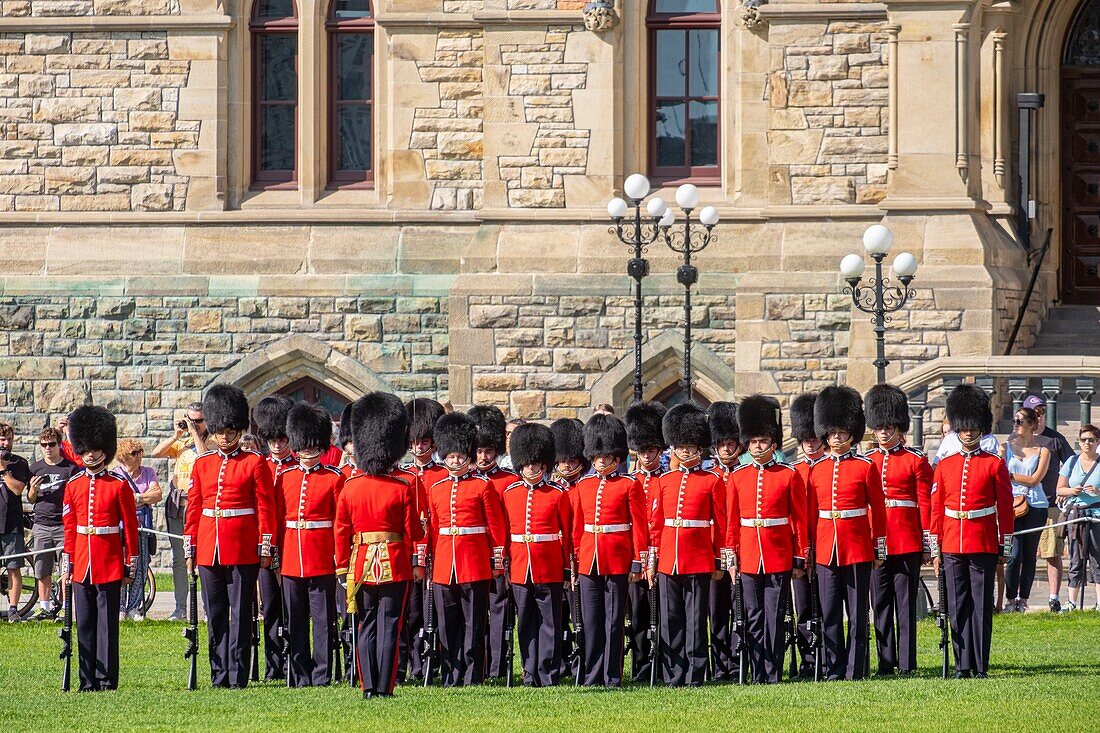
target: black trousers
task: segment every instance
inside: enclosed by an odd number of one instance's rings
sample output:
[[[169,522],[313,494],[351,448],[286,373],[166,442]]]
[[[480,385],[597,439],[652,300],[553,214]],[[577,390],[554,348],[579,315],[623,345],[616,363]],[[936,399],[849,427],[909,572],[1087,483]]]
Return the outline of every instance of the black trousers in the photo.
[[[944,553],[948,606],[957,672],[965,672],[986,674],[988,670],[991,641],[997,559],[997,555],[993,553],[960,554]]]
[[[228,566],[224,565],[200,566],[198,570],[204,607],[208,622],[208,640],[212,687],[246,688],[249,679],[251,660],[251,618],[259,568],[257,564]]]
[[[744,603],[747,656],[751,665],[753,681],[759,683],[778,683],[781,679],[786,647],[786,613],[790,601],[789,592],[790,572],[780,573],[740,574]]]
[[[355,615],[356,662],[359,680],[363,690],[385,695],[392,694],[397,678],[399,662],[399,642],[405,619],[410,580],[376,585],[361,585],[356,595],[357,611]]]
[[[1100,522],[1086,522],[1075,525],[1070,525],[1067,532],[1070,558],[1067,576],[1069,588],[1084,588],[1089,582],[1100,583]],[[1084,608],[1082,596],[1082,609]]]
[[[624,651],[627,574],[605,575],[590,575],[580,574],[578,580],[581,616],[584,633],[584,675],[581,682],[587,686],[599,686],[620,687],[622,683]]]
[[[800,578],[792,578],[791,582],[798,639],[799,663],[799,676],[812,679],[814,672],[814,649],[812,643],[811,621],[813,617],[813,609],[811,605],[810,581],[806,575]]]
[[[736,661],[734,651],[739,640],[735,639],[732,621],[733,616],[732,611],[733,587],[731,577],[725,572],[717,582],[712,579],[709,598],[710,645],[711,675],[714,680],[727,680],[733,678],[736,672]]]
[[[650,615],[649,588],[647,583],[643,582],[630,583],[628,590],[629,611],[631,622],[631,637],[630,641],[632,661],[631,668],[631,679],[635,682],[648,682],[650,675],[650,669],[652,662],[652,650],[649,636],[650,626]]]
[[[405,622],[402,626],[400,641],[400,657],[399,678],[419,679],[423,674],[422,643],[421,637],[426,613],[425,581],[410,581],[409,596],[405,612]]]
[[[1014,538],[1012,552],[1005,565],[1005,583],[1006,597],[1009,601],[1019,598],[1025,601],[1029,599],[1034,581],[1037,561],[1037,551],[1042,532],[1030,532]],[[1047,514],[1046,508],[1030,508],[1026,515],[1014,520],[1014,532],[1041,527],[1045,525]]]
[[[564,620],[562,614],[563,585],[559,583],[537,584],[512,584],[511,589],[515,600],[517,629],[523,672],[523,684],[535,687],[555,686],[559,683],[562,663]]]
[[[708,659],[707,630],[711,574],[671,574],[658,573],[658,582],[660,618],[660,671],[665,684],[672,686],[692,685],[701,686],[705,680]]]
[[[575,599],[575,592],[571,582],[567,581],[563,585],[562,605],[563,609],[563,651],[561,673],[562,677],[575,677],[578,656],[576,646],[574,613]]]
[[[441,680],[445,687],[479,684],[484,680],[485,658],[484,640],[488,609],[489,580],[465,584],[432,584],[441,649]]]
[[[293,687],[330,684],[332,671],[330,667],[334,642],[333,636],[336,620],[336,577],[331,575],[303,578],[283,576],[283,592],[286,608],[286,629],[289,636],[289,684]],[[312,618],[312,654],[310,648],[310,624]]]
[[[819,596],[821,600],[824,646],[823,673],[827,680],[857,680],[865,677],[869,648],[869,594],[871,562],[842,566],[817,564]],[[845,635],[844,616],[848,618],[847,636]]]
[[[77,628],[79,691],[117,690],[119,674],[119,620],[121,589],[121,580],[102,584],[71,582],[73,611]]]
[[[493,678],[504,677],[507,671],[504,650],[504,635],[509,603],[511,599],[508,581],[502,576],[492,580],[489,591],[489,615],[486,638],[487,646],[487,653],[486,657],[487,667],[486,676]]]
[[[280,632],[283,626],[283,606],[282,591],[279,581],[279,576],[273,570],[260,568],[258,577],[260,598],[260,607],[263,620],[265,671],[265,680],[282,680],[285,674],[282,654]]]
[[[889,555],[881,568],[871,570],[871,597],[874,619],[879,673],[892,673],[895,669],[905,672],[914,672],[917,667],[916,659],[917,641],[916,630],[918,597],[922,554],[919,552],[895,555]]]

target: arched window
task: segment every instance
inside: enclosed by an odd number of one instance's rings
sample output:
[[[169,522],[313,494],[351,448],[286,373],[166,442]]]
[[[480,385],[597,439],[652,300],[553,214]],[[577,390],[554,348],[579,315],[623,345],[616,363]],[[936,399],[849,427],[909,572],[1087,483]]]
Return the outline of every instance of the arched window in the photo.
[[[332,0],[330,17],[326,25],[329,35],[330,82],[329,91],[329,119],[330,179],[335,186],[373,181],[373,85],[374,19],[370,0]]]
[[[317,404],[324,408],[332,417],[334,421],[339,421],[345,406],[349,403],[347,399],[324,385],[309,377],[304,377],[279,390],[278,393],[290,396],[293,400]]]
[[[298,76],[297,39],[298,21],[294,0],[256,0],[250,26],[253,53],[252,115],[253,184],[259,188],[296,181]]]
[[[651,0],[647,22],[649,30],[649,164],[651,177],[661,182],[691,179],[696,182],[718,182],[720,154],[719,123],[719,62],[721,14],[718,0]]]

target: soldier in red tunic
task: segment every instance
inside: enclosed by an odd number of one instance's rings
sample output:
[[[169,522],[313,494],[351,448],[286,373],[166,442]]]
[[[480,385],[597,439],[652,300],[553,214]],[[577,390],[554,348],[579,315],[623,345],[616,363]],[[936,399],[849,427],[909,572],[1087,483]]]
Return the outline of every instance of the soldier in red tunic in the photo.
[[[809,514],[809,468],[824,455],[824,444],[816,434],[813,419],[814,403],[818,393],[805,393],[793,399],[790,408],[791,435],[798,443],[803,457],[793,464],[807,488],[807,515],[810,519],[808,528],[812,529],[816,519]],[[812,679],[814,674],[814,652],[811,622],[815,614],[811,604],[810,584],[813,570],[812,564],[806,568],[806,573],[799,577],[792,577],[793,600],[798,637],[799,661],[799,678]]]
[[[731,575],[723,573],[720,579],[712,581],[709,600],[711,679],[718,681],[727,681],[735,677],[736,667],[733,650],[740,640],[736,639],[732,624],[732,609],[733,597]],[[713,402],[707,411],[713,444],[714,467],[727,487],[730,474],[741,465],[739,460],[744,449],[740,440],[738,421],[738,405],[728,402]]]
[[[962,443],[962,452],[943,459],[936,466],[932,491],[931,528],[935,540],[933,549],[942,557],[939,572],[946,572],[947,599],[956,663],[955,677],[986,677],[988,673],[996,570],[999,556],[1007,557],[1011,554],[1014,522],[1011,482],[1006,464],[999,457],[980,449],[980,437],[993,431],[989,396],[978,387],[965,384],[957,387],[949,394],[946,407],[947,418]]]
[[[422,536],[423,529],[418,516],[413,486],[392,474],[393,469],[407,448],[407,414],[399,398],[387,393],[373,392],[354,402],[351,424],[358,470],[345,484],[338,497],[334,532],[336,573],[346,577],[346,604],[353,618],[355,646],[353,657],[364,698],[391,696],[396,683],[399,663],[399,643],[411,582],[425,574],[415,549]]]
[[[730,576],[741,583],[744,601],[747,656],[751,663],[753,680],[758,683],[777,683],[781,680],[786,638],[784,622],[790,602],[789,585],[792,575],[803,576],[809,547],[808,504],[805,483],[794,466],[773,460],[777,445],[774,435],[782,434],[780,414],[774,402],[760,394],[744,398],[738,416],[741,440],[746,441],[752,460],[731,473],[727,486],[729,505],[727,544],[734,553]]]
[[[106,469],[116,452],[117,430],[115,417],[103,407],[81,406],[69,416],[68,430],[75,452],[82,458],[84,470],[70,479],[64,490],[62,513],[64,532],[64,552],[62,560],[62,585],[71,592],[77,627],[80,691],[115,690],[119,684],[119,608],[121,587],[131,583],[138,552],[138,530],[134,488],[126,478]]]
[[[550,427],[555,443],[555,466],[552,478],[569,492],[589,470],[590,463],[584,454],[583,424],[578,419],[560,418],[551,423]],[[575,644],[575,625],[574,612],[576,607],[575,588],[571,582],[565,585],[563,600],[563,612],[566,626],[568,630],[565,648],[563,652],[563,675],[576,675],[580,651]]]
[[[584,428],[584,452],[595,473],[582,478],[570,492],[573,511],[573,542],[577,552],[577,589],[585,634],[583,654],[583,685],[621,687],[623,674],[625,619],[628,585],[638,581],[642,571],[641,556],[648,548],[648,528],[644,493],[635,479],[625,473],[628,450],[626,429],[621,420],[610,414],[594,414]]]
[[[658,657],[664,682],[671,686],[701,686],[705,679],[708,658],[706,622],[711,580],[725,572],[726,505],[725,488],[718,473],[700,468],[704,448],[712,443],[705,412],[693,403],[683,403],[670,409],[663,418],[663,438],[671,447],[679,467],[660,476],[652,499],[650,523],[650,555],[656,557],[657,578],[660,608],[660,652]]]
[[[203,401],[203,413],[217,449],[197,457],[192,470],[184,532],[189,571],[197,565],[208,624],[212,686],[242,688],[248,683],[251,654],[249,623],[255,598],[258,569],[271,565],[275,524],[272,474],[263,457],[257,453],[240,449],[239,442],[249,424],[249,411],[245,396],[239,388],[218,384],[209,389]]]
[[[346,480],[355,472],[355,458],[352,425],[352,413],[353,403],[349,403],[343,410],[339,424],[338,443],[343,453],[341,463],[338,468]]]
[[[466,414],[455,412],[446,414],[437,421],[433,435],[438,453],[444,460],[449,475],[428,488],[429,524],[429,543],[432,556],[432,587],[442,650],[441,678],[445,687],[477,684],[483,681],[485,669],[485,631],[487,619],[489,587],[492,579],[503,574],[507,530],[499,496],[488,480],[474,472],[477,427]]]
[[[498,407],[490,405],[475,405],[467,413],[477,426],[477,454],[475,460],[475,472],[489,480],[503,501],[505,489],[519,480],[519,474],[500,468],[497,461],[505,452],[506,418]],[[490,589],[487,646],[487,677],[499,679],[506,676],[505,631],[509,605],[512,601],[507,578],[503,576],[494,579]]]
[[[562,664],[563,615],[562,610],[563,585],[572,559],[571,508],[568,495],[563,487],[549,478],[554,459],[554,437],[547,427],[533,422],[516,426],[509,443],[512,465],[521,471],[522,479],[512,483],[504,492],[504,509],[510,535],[510,566],[509,577],[517,611],[518,638],[525,686],[543,687],[558,685]]]
[[[336,582],[334,558],[333,530],[337,500],[346,479],[337,469],[320,464],[322,454],[331,444],[332,423],[329,414],[320,407],[299,403],[290,410],[286,424],[291,446],[299,461],[280,472],[275,481],[276,522],[286,616],[285,621],[289,639],[288,684],[294,687],[329,684],[332,674],[330,667],[336,621]],[[311,618],[313,648],[311,656],[309,640]]]
[[[823,669],[827,680],[861,679],[865,676],[869,650],[869,588],[872,565],[880,566],[886,555],[885,531],[886,527],[885,508],[880,476],[873,462],[855,452],[854,445],[864,434],[865,426],[862,399],[854,389],[845,386],[824,388],[815,401],[815,431],[827,443],[830,452],[811,467],[809,480],[811,515],[817,514],[815,537],[815,569],[821,601],[824,642]],[[849,630],[845,638],[844,617],[849,618]]]
[[[932,470],[922,451],[904,445],[904,437],[910,426],[909,406],[905,393],[893,385],[881,384],[871,388],[864,397],[868,425],[873,433],[878,446],[868,454],[879,472],[885,497],[887,557],[884,566],[872,570],[871,593],[877,644],[879,675],[891,675],[896,670],[904,676],[916,672],[916,649],[917,598],[921,565],[930,561],[930,525]]]
[[[637,402],[629,407],[624,415],[629,449],[635,454],[636,460],[632,476],[641,490],[646,512],[647,533],[649,513],[659,477],[662,472],[661,466],[665,448],[662,432],[662,420],[667,408],[660,402]],[[631,680],[636,682],[649,680],[652,661],[652,651],[648,633],[650,628],[650,607],[647,583],[640,581],[629,584],[628,597],[631,624],[630,641],[632,652]],[[648,566],[648,546],[640,555],[643,572]]]
[[[281,587],[277,570],[280,559],[277,549],[270,568],[261,568],[258,575],[260,609],[263,617],[265,673],[266,680],[284,679],[285,675],[285,661],[282,655],[282,635],[284,631],[284,608]],[[267,463],[273,483],[278,473],[298,462],[290,447],[287,433],[287,417],[295,402],[286,395],[274,395],[261,399],[254,408],[252,415],[257,437],[265,443],[269,452]]]

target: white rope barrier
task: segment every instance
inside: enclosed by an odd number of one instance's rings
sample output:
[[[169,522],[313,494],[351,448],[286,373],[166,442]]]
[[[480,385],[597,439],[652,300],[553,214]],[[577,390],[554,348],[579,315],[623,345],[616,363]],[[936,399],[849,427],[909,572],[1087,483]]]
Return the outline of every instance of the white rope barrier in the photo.
[[[1100,523],[1100,517],[1081,517],[1076,519],[1064,521],[1031,529],[1014,532],[1012,536],[1016,536],[1043,531],[1046,529],[1084,522],[1095,523]]]
[[[0,556],[0,563],[15,559],[34,557],[39,555],[59,552],[63,549],[62,545],[57,547],[24,553]],[[183,540],[184,536],[161,531],[144,528],[139,528],[138,531],[146,534],[165,537],[171,539],[176,539]]]

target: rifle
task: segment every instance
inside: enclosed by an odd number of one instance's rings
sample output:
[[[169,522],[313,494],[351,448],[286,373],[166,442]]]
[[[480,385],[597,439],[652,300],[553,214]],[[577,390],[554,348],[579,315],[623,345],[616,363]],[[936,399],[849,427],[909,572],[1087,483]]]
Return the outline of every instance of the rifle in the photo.
[[[424,687],[430,686],[434,664],[437,662],[436,653],[438,642],[438,631],[436,623],[435,604],[432,579],[432,572],[434,563],[430,553],[427,558],[426,566],[425,591],[427,595],[427,606],[425,622],[422,631],[424,648],[422,654],[424,673]]]
[[[278,629],[278,635],[280,642],[280,653],[283,662],[285,682],[287,687],[291,687],[290,633],[287,624],[287,607],[284,594],[280,594],[283,600],[282,605],[282,620]]]
[[[190,574],[188,588],[189,612],[188,626],[183,630],[183,636],[188,642],[183,658],[190,661],[188,676],[187,689],[192,692],[197,686],[198,629],[197,571],[193,570]]]
[[[254,682],[259,681],[259,657],[260,627],[260,620],[258,596],[258,589],[257,594],[254,598],[251,611],[253,619],[251,645],[252,649],[250,679]]]
[[[62,587],[63,597],[63,627],[57,632],[62,644],[60,658],[63,663],[62,692],[69,692],[71,685],[72,632],[73,617],[72,613],[71,580]]]
[[[733,577],[734,589],[734,620],[733,629],[738,641],[737,660],[738,685],[744,685],[746,681],[747,671],[746,627],[744,615],[744,598],[739,570]]]
[[[794,607],[794,598],[793,577],[789,595],[786,619],[788,638],[788,642],[790,649],[789,677],[792,681],[798,676],[799,668],[799,654],[798,645],[799,639],[797,623]]]
[[[337,685],[341,677],[340,671],[341,663],[341,656],[342,634],[339,621],[334,619],[330,633],[330,655],[331,677],[332,684]]]
[[[650,675],[649,684],[653,688],[656,684],[659,655],[658,615],[657,594],[657,563],[656,548],[649,550],[648,564],[650,585],[648,594],[650,610],[649,629],[647,635],[650,646]]]
[[[818,682],[822,679],[823,667],[824,637],[823,632],[823,622],[818,594],[815,559],[815,547],[812,542],[809,547],[807,562],[808,570],[811,574],[809,578],[810,605],[811,617],[809,626],[811,638],[810,643],[814,658],[814,681]]]
[[[947,599],[946,576],[942,553],[939,553],[939,566],[937,575],[938,595],[937,623],[940,628],[940,648],[942,652],[942,678],[947,680],[950,670],[950,641],[949,637],[950,631],[947,609]]]
[[[572,582],[575,583],[573,598],[572,611],[574,619],[574,649],[576,665],[575,684],[580,687],[584,678],[585,645],[584,640],[584,628],[581,613],[579,591],[579,575],[574,567]]]
[[[507,586],[507,607],[504,634],[504,658],[506,669],[506,687],[510,689],[513,685],[514,651],[514,627],[516,620],[516,613],[513,599],[511,593],[510,583]]]

